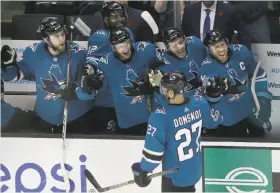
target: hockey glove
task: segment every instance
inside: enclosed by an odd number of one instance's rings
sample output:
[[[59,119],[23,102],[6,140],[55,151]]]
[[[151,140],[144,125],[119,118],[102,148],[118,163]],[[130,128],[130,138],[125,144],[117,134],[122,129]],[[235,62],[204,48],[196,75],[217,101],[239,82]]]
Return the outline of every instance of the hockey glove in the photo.
[[[210,102],[217,102],[222,94],[223,91],[227,90],[227,82],[226,78],[222,77],[214,76],[216,77],[205,79],[203,82],[203,86],[205,90],[204,89],[205,94]]]
[[[133,86],[124,86],[122,87],[127,93],[123,95],[127,96],[131,96],[133,97],[145,95],[145,96],[154,94],[153,93],[153,89],[148,81],[145,81],[143,77],[136,82],[132,80],[128,80],[131,84]]]
[[[152,179],[147,176],[148,172],[143,171],[140,167],[140,163],[138,162],[139,163],[135,163],[131,166],[133,174],[134,174],[134,179],[136,183],[139,187],[146,187],[150,184],[151,180]]]
[[[16,63],[17,55],[15,49],[11,48],[7,45],[4,45],[1,50],[1,65],[2,65],[1,67],[3,68],[15,65],[18,63]]]
[[[61,99],[68,101],[72,100],[76,100],[78,99],[76,93],[76,89],[78,86],[76,83],[72,82],[70,82],[68,86],[66,83],[60,86],[60,92],[59,92],[61,96]]]
[[[159,86],[160,84],[161,79],[163,76],[162,72],[159,70],[156,71],[158,72],[154,72],[152,69],[148,74],[150,83],[153,87]]]
[[[102,71],[96,68],[94,71],[91,72],[94,72],[86,76],[82,79],[82,84],[81,88],[83,92],[88,93],[92,93],[93,90],[97,90],[101,89],[103,85],[104,75]]]

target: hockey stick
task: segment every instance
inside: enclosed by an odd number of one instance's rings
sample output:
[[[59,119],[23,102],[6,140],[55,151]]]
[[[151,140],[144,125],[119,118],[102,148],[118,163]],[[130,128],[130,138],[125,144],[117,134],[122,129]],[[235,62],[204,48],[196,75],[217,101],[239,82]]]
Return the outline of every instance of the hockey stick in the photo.
[[[155,21],[151,15],[148,11],[143,11],[141,14],[142,19],[146,21],[147,25],[148,24],[152,31],[154,36],[154,40],[157,34],[158,36],[159,30],[158,26]],[[151,114],[152,110],[152,105],[151,96],[147,95],[149,96],[145,96],[147,97],[147,101],[148,109]],[[148,73],[148,70],[147,71]]]
[[[62,135],[63,145],[62,143],[63,156],[61,165],[61,169],[63,174],[64,183],[66,187],[66,192],[69,192],[70,190],[70,185],[69,180],[65,166],[65,162],[66,146],[66,132],[67,128],[68,112],[68,103],[66,100],[65,103],[63,114],[63,126]],[[74,28],[74,27],[71,22],[70,27],[70,37],[68,55],[67,74],[66,80],[66,84],[69,85],[70,79],[70,74],[71,56],[71,51],[73,39],[72,36],[72,32]]]
[[[127,185],[134,184],[135,182],[135,180],[132,180],[125,182],[113,185],[103,188],[101,187],[94,177],[90,171],[86,169],[85,171],[85,175],[86,177],[95,188],[98,192],[104,192],[119,188]],[[150,178],[154,178],[160,176],[175,172],[179,171],[178,170],[178,168],[174,168],[169,170],[159,172],[154,174],[149,175]]]
[[[260,109],[260,105],[257,97],[255,88],[256,78],[258,71],[261,65],[261,61],[259,61],[253,74],[251,85],[251,90],[254,102],[256,106],[256,110],[255,114],[257,118],[258,117]]]

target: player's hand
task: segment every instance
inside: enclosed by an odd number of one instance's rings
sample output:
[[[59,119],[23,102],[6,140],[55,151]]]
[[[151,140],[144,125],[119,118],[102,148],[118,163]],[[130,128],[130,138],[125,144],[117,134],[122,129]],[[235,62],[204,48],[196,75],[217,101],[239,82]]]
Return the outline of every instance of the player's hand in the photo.
[[[7,45],[4,45],[1,50],[1,63],[3,66],[1,67],[6,67],[14,65],[16,65],[16,61],[17,55],[15,49],[11,48]]]
[[[160,84],[161,79],[163,76],[162,72],[159,70],[156,71],[158,72],[154,72],[152,69],[148,74],[150,84],[154,87],[159,86]]]
[[[91,73],[88,75],[83,77],[81,83],[81,88],[83,92],[88,93],[92,93],[93,90],[97,90],[101,89],[103,85],[104,75],[102,71],[96,68],[93,73]]]
[[[151,178],[147,176],[148,173],[144,171],[140,168],[140,163],[135,163],[131,166],[132,170],[132,171],[134,175],[134,179],[136,183],[139,187],[146,187],[150,184],[151,180]]]
[[[137,82],[130,80],[129,81],[132,86],[125,86],[121,87],[128,93],[124,94],[126,96],[130,96],[135,97],[145,95],[145,96],[153,94],[153,90],[154,91],[149,82],[144,80],[144,78],[140,78]]]
[[[219,98],[221,96],[222,92],[228,89],[227,83],[227,79],[223,77],[216,76],[212,78],[207,78],[207,79],[203,81],[203,85],[205,88],[205,93],[208,97],[213,98]]]
[[[76,100],[78,99],[76,93],[76,89],[78,85],[76,83],[72,82],[71,82],[67,85],[66,83],[60,86],[60,91],[61,99],[68,101],[72,100]]]

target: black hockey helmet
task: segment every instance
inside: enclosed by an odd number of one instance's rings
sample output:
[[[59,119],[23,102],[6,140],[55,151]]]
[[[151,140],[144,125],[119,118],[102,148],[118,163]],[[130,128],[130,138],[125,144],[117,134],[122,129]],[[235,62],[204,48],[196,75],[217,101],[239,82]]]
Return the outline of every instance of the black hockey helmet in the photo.
[[[163,35],[163,41],[165,45],[168,45],[168,43],[173,41],[177,39],[182,37],[185,38],[184,34],[183,33],[180,29],[173,27],[165,29],[163,31],[162,37]]]
[[[102,5],[101,13],[104,23],[105,27],[108,29],[109,29],[113,26],[110,26],[109,21],[109,17],[112,16],[120,15],[125,18],[124,19],[122,24],[125,25],[127,22],[127,16],[125,12],[124,6],[120,3],[115,1],[112,1],[108,2],[104,2],[103,7]]]
[[[213,29],[215,30],[211,30],[208,34],[207,32],[204,38],[203,43],[207,48],[210,45],[223,41],[225,41],[228,45],[228,40],[224,34],[224,33],[218,30],[219,29]]]
[[[42,38],[43,38],[49,37],[49,35],[54,33],[62,29],[63,31],[64,29],[66,36],[67,34],[67,32],[66,27],[61,24],[57,19],[53,18],[44,18],[41,23],[37,32],[41,34]]]
[[[175,94],[182,94],[187,91],[191,89],[191,85],[188,82],[186,77],[184,73],[180,71],[173,71],[165,73],[161,79],[160,86],[160,93],[166,96],[167,96],[168,89],[169,90],[173,90]]]
[[[109,39],[111,44],[114,45],[124,42],[128,40],[131,40],[131,38],[128,31],[123,27],[118,27],[120,28],[113,29],[110,33]]]

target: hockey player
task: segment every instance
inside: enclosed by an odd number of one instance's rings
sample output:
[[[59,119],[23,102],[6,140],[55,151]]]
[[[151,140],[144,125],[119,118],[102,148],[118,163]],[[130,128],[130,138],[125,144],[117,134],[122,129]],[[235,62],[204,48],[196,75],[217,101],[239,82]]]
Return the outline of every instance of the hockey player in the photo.
[[[2,79],[1,80],[1,133],[5,133],[20,132],[22,131],[26,133],[27,130],[32,131],[34,131],[36,127],[33,120],[37,117],[35,113],[32,111],[27,110],[14,107],[4,101],[4,83]]]
[[[100,83],[104,84],[98,93],[104,89],[109,88],[112,94],[114,104],[117,116],[118,124],[117,132],[122,133],[145,133],[147,120],[149,115],[148,107],[146,98],[130,92],[136,86],[142,88],[140,84],[136,84],[140,79],[147,75],[147,68],[155,69],[158,61],[156,48],[154,45],[147,42],[139,42],[133,43],[128,31],[124,28],[116,28],[110,32],[110,43],[112,44],[113,52],[107,54],[100,59],[98,65],[99,71],[93,70],[96,72],[85,77],[88,82],[83,87],[84,92],[91,92],[92,89],[97,90],[100,88]]]
[[[90,115],[90,110],[92,107],[92,101],[79,100],[89,95],[82,92],[79,86],[81,79],[77,77],[79,69],[82,69],[86,58],[86,50],[75,43],[72,44],[71,49],[70,80],[69,86],[66,83],[66,76],[70,43],[66,39],[66,28],[60,24],[56,19],[48,18],[41,23],[39,30],[43,40],[39,43],[34,44],[24,50],[23,56],[22,56],[17,63],[15,50],[6,45],[2,47],[1,53],[3,65],[2,66],[2,77],[5,80],[12,80],[19,74],[21,79],[22,78],[36,81],[36,89],[37,95],[35,107],[35,111],[41,119],[38,127],[44,130],[49,130],[55,132],[61,132],[63,120],[63,111],[65,101],[68,101],[68,124],[67,128],[69,132],[81,132],[90,130],[92,126],[90,120],[94,117]]]
[[[197,79],[198,68],[202,61],[204,60],[206,52],[205,48],[201,41],[195,37],[191,36],[192,37],[185,37],[182,31],[177,28],[171,27],[173,28],[168,28],[163,30],[162,35],[162,39],[164,44],[168,51],[161,54],[161,59],[165,65],[161,65],[158,69],[149,73],[150,81],[153,86],[157,86],[160,82],[160,77],[163,73],[168,72],[174,70],[179,70],[185,73],[188,81],[192,87],[189,93],[185,93],[186,95],[190,95],[194,93],[196,88],[200,87],[201,85],[198,78]],[[156,101],[160,104],[164,103],[163,99],[161,98],[160,94],[155,93]]]
[[[211,116],[211,110],[207,101],[204,97],[197,95],[190,96],[186,100],[183,93],[190,88],[185,76],[182,72],[171,71],[167,73],[162,77],[160,85],[160,93],[166,97],[169,101],[169,104],[158,108],[157,110],[152,113],[149,119],[141,163],[135,163],[131,166],[137,186],[144,187],[148,186],[151,180],[146,174],[151,173],[162,161],[162,170],[167,170],[177,167],[179,171],[162,177],[162,192],[195,192],[195,184],[198,182],[202,175],[202,154],[200,144],[201,127],[213,128],[217,125],[218,120],[214,121]]]
[[[93,65],[96,65],[97,61],[103,56],[111,52],[112,52],[112,47],[109,40],[109,36],[110,30],[114,29],[118,27],[123,27],[127,22],[127,15],[125,12],[123,5],[114,1],[109,2],[104,2],[101,11],[102,18],[104,23],[105,29],[101,29],[97,31],[89,37],[88,44],[88,51],[87,56],[86,63]],[[113,130],[117,120],[112,98],[112,95],[108,88],[100,91],[94,100],[94,111],[98,112],[96,115],[98,120],[99,120],[97,124],[100,128],[104,127],[109,128]],[[130,34],[130,35],[134,41],[132,32],[126,28]]]
[[[271,130],[271,125],[269,119],[271,115],[271,104],[272,96],[268,90],[267,83],[267,74],[261,67],[258,71],[256,79],[256,91],[257,97],[261,106],[261,110],[258,118],[253,114],[256,108],[253,99],[250,87],[252,81],[252,77],[257,65],[253,57],[253,55],[244,45],[229,45],[228,41],[224,35],[224,34],[217,30],[213,30],[207,34],[204,40],[204,44],[207,48],[209,53],[199,69],[199,75],[204,83],[209,78],[216,76],[226,77],[228,85],[234,85],[240,89],[234,94],[226,94],[222,95],[208,92],[207,96],[209,101],[212,102],[212,107],[219,110],[223,115],[225,117],[231,117],[231,119],[226,119],[230,122],[225,122],[222,124],[229,126],[236,125],[235,129],[231,131],[227,128],[221,130],[225,131],[221,135],[225,134],[233,136],[238,133],[237,129],[241,129],[241,135],[246,135],[248,126],[250,136],[251,135],[256,136],[263,135]],[[236,124],[245,119],[251,124],[239,125],[241,124],[235,125]]]

